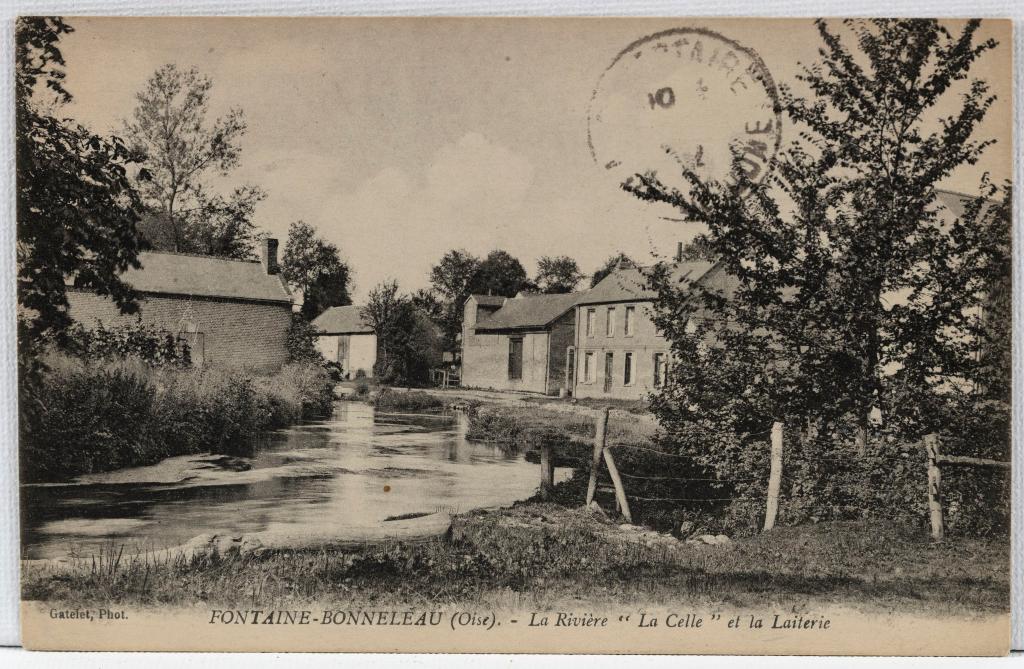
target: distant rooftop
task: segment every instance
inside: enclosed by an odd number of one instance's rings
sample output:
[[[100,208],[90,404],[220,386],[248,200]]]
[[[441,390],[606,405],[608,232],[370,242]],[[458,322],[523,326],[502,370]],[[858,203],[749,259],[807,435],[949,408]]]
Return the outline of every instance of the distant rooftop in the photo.
[[[549,294],[529,295],[513,298],[497,298],[504,300],[503,306],[491,315],[483,317],[476,325],[476,332],[508,330],[534,329],[543,328],[573,308],[581,293],[570,293],[566,294]]]
[[[646,269],[632,266],[615,269],[590,290],[578,294],[577,304],[590,304],[653,300],[657,298],[657,292],[650,287],[645,274]],[[676,262],[671,269],[673,279],[681,283],[697,281],[709,272],[717,263],[704,261]]]
[[[140,269],[131,268],[122,274],[122,279],[138,291],[148,293],[163,293],[183,295],[291,303],[292,298],[279,274],[267,274],[261,262],[219,258],[215,257],[161,252],[143,252],[138,255],[141,265]]]
[[[329,308],[312,321],[312,325],[323,334],[333,335],[350,334],[370,334],[374,332],[373,328],[365,322],[361,315],[362,306],[356,305],[349,305]]]

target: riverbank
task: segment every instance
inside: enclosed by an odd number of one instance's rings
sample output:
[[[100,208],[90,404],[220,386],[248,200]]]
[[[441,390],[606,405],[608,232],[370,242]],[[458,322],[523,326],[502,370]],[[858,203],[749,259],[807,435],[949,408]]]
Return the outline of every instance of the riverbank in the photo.
[[[455,516],[448,534],[428,541],[387,541],[354,546],[228,552],[224,555],[123,557],[116,554],[66,567],[25,566],[22,581],[23,598],[73,606],[186,606],[298,608],[307,605],[371,606],[473,605],[543,610],[562,602],[654,606],[673,604],[745,607],[838,605],[868,609],[952,615],[1004,612],[1008,599],[1009,575],[1006,540],[961,540],[934,545],[924,534],[908,534],[889,526],[852,522],[782,528],[753,537],[711,543],[678,541],[670,536],[617,524],[599,512],[535,502],[499,510],[472,512]]]
[[[20,428],[22,474],[23,483],[62,482],[83,475],[154,464],[172,456],[202,453],[236,455],[250,452],[255,438],[262,433],[329,413],[333,402],[332,383],[323,367],[312,363],[291,363],[270,374],[231,368],[196,368],[174,365],[156,365],[134,357],[115,359],[88,359],[54,352],[41,357],[43,366],[22,388],[22,418]]]

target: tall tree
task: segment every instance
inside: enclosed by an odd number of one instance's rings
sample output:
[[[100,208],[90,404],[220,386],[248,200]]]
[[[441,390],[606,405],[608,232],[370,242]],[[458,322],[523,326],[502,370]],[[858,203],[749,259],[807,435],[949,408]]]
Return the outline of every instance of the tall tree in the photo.
[[[569,293],[575,290],[579,283],[584,277],[576,261],[570,257],[565,255],[553,257],[543,256],[539,258],[537,275],[534,281],[542,293]]]
[[[488,294],[509,297],[513,297],[524,289],[531,289],[533,285],[519,260],[504,250],[495,250],[490,252],[479,265],[470,282],[470,292],[476,294]]]
[[[624,252],[620,252],[609,257],[591,276],[590,283],[590,287],[594,287],[607,276],[621,263],[633,264],[633,262]]]
[[[304,297],[301,313],[310,321],[328,308],[352,304],[349,292],[350,269],[340,256],[338,248],[318,237],[313,227],[302,221],[290,223],[289,232],[282,258],[282,273],[291,288],[302,291]]]
[[[397,281],[390,280],[381,283],[370,291],[366,304],[361,311],[362,318],[374,329],[378,343],[377,359],[374,366],[374,375],[386,384],[421,385],[428,383],[430,370],[441,362],[441,343],[436,327],[426,315],[414,305],[411,298],[400,293]]]
[[[118,276],[129,267],[138,267],[137,255],[143,244],[136,227],[140,203],[127,174],[131,154],[120,138],[103,138],[74,123],[51,114],[73,98],[63,85],[65,61],[57,45],[61,37],[73,29],[59,17],[22,17],[16,21],[16,128],[18,301],[25,311],[27,334],[32,337],[63,332],[70,323],[64,278],[73,276],[76,285],[111,297],[124,313],[137,311],[134,293]]]
[[[480,265],[480,260],[464,249],[454,249],[447,252],[431,269],[429,278],[432,287],[442,303],[441,325],[446,349],[451,350],[455,347],[456,338],[461,331],[464,305],[470,294],[471,283]]]
[[[675,428],[703,420],[753,431],[774,417],[790,416],[797,425],[812,423],[816,431],[848,427],[864,453],[872,414],[879,417],[882,427],[908,440],[942,428],[951,397],[980,374],[975,345],[982,333],[978,309],[984,305],[992,267],[1006,260],[1004,229],[982,197],[971,200],[964,214],[937,206],[935,185],[962,165],[975,163],[990,141],[975,139],[973,133],[993,101],[983,80],[967,80],[974,61],[996,43],[974,40],[980,22],[970,20],[957,35],[935,20],[846,20],[839,31],[818,20],[822,62],[806,68],[799,77],[813,94],[808,100],[784,88],[784,106],[791,119],[805,127],[803,144],[788,147],[775,167],[778,192],[740,179],[735,186],[702,182],[691,173],[689,194],[664,187],[653,174],[639,176],[624,186],[643,199],[670,203],[708,228],[707,243],[739,283],[730,300],[697,286],[701,306],[713,316],[687,325],[697,305],[662,280],[658,324],[672,342],[679,363],[657,404],[660,415]],[[940,100],[957,105],[937,124],[932,118]],[[736,426],[736,418],[761,420],[761,425]],[[982,195],[993,197],[995,189],[983,183]],[[704,342],[718,342],[710,353]],[[961,92],[953,86],[968,81]]]
[[[126,136],[145,164],[149,178],[140,182],[139,188],[151,212],[145,221],[144,232],[151,243],[159,249],[243,258],[254,258],[257,235],[252,219],[253,207],[266,196],[262,189],[252,186],[237,187],[228,197],[211,192],[207,177],[214,175],[226,176],[238,165],[241,152],[239,141],[246,131],[244,115],[240,109],[232,109],[226,116],[209,123],[207,119],[212,81],[194,69],[182,70],[172,63],[158,69],[136,97],[138,103],[130,120],[124,123]]]

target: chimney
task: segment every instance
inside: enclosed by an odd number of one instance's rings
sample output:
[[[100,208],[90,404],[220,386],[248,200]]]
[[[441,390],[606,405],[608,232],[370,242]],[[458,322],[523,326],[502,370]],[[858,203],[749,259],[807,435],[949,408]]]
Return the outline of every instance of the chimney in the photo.
[[[684,245],[680,240],[677,244],[677,248],[676,255],[675,259],[677,263],[682,262]]]
[[[278,240],[270,237],[263,239],[261,243],[261,263],[266,274],[271,275],[277,274],[279,270],[278,262],[277,258]]]

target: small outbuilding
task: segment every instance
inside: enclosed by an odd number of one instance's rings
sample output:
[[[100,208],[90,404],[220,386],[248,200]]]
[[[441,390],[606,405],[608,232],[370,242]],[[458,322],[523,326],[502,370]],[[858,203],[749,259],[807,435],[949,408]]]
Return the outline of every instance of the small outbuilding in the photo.
[[[312,325],[318,332],[316,345],[324,358],[341,366],[343,375],[347,378],[355,378],[359,376],[372,377],[377,355],[377,337],[372,327],[361,316],[362,306],[350,305],[329,308],[312,321]]]

